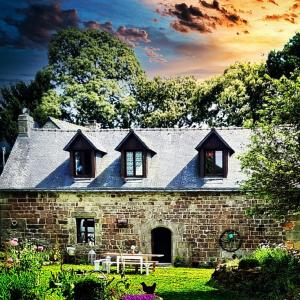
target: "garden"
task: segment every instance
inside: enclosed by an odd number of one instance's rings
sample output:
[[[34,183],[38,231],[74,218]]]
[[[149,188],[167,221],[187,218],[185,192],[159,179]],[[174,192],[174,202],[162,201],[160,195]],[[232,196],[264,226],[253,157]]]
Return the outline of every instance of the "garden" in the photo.
[[[74,265],[63,263],[60,251],[56,245],[53,249],[46,249],[42,246],[25,243],[21,243],[15,238],[4,244],[5,248],[2,253],[2,260],[0,274],[0,300],[36,300],[40,299],[55,300],[87,300],[152,300],[156,299],[173,300],[230,300],[246,299],[295,300],[300,299],[300,262],[299,253],[295,251],[290,251],[281,246],[262,246],[250,254],[241,258],[237,258],[218,263],[215,268],[161,267],[157,267],[155,272],[151,272],[148,276],[129,272],[120,275],[115,273],[113,268],[111,275],[100,272],[94,272],[93,266],[84,264]],[[142,287],[142,281],[149,287],[156,285],[155,294],[144,294]]]

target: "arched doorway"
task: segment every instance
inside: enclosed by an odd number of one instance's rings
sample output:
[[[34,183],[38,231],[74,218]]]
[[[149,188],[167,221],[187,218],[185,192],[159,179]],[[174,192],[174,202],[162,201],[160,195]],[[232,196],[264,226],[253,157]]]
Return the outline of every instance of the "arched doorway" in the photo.
[[[158,261],[164,263],[171,263],[172,259],[172,255],[171,253],[172,249],[171,245],[172,243],[172,234],[170,230],[164,227],[157,227],[151,231],[151,239],[152,253],[155,254],[164,254],[164,256],[158,258]]]

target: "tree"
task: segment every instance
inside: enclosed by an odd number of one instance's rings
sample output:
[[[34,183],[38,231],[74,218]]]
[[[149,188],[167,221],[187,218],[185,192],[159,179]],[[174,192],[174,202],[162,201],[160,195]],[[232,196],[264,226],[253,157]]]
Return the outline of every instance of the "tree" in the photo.
[[[55,88],[55,92],[49,92],[44,98],[38,110],[46,111],[80,124],[84,124],[92,120],[96,120],[104,127],[129,127],[133,121],[131,116],[128,113],[136,104],[133,97],[136,92],[136,84],[145,76],[138,61],[135,56],[134,51],[117,38],[108,33],[99,30],[85,29],[68,29],[59,32],[53,36],[49,46],[49,64],[48,68],[52,74],[52,78]]]
[[[167,79],[163,79],[159,77],[156,77],[152,80],[145,80],[141,81],[138,87],[136,106],[137,124],[142,127],[175,127],[173,126],[181,127],[191,125],[191,104],[193,99],[196,95],[197,85],[198,85],[196,79],[192,77],[180,77]]]
[[[198,93],[199,97],[195,98],[193,118],[194,122],[200,122],[203,114],[203,102],[206,108],[208,104],[212,104],[207,115],[207,120],[208,124],[216,126],[249,126],[256,123],[259,118],[258,112],[263,105],[263,96],[269,84],[269,80],[265,75],[265,64],[236,63],[225,70],[223,75],[214,78],[204,82],[199,88]]]
[[[1,88],[0,93],[1,93],[0,106],[0,141],[5,140],[12,146],[17,136],[18,132],[18,126],[17,122],[19,114],[21,113],[23,108],[28,108],[30,112],[35,111],[39,104],[44,93],[51,88],[50,77],[46,70],[42,70],[36,74],[35,80],[28,84],[23,82],[19,82],[13,85]]]
[[[271,51],[268,56],[267,63],[266,61],[267,69],[268,73],[271,77],[279,79],[283,75],[289,78],[293,72],[299,69],[300,63],[300,33],[296,33],[294,37],[291,38],[281,51]]]
[[[261,117],[260,126],[255,130],[249,150],[242,158],[242,167],[249,178],[244,182],[243,189],[251,192],[251,194],[265,200],[264,204],[253,208],[253,213],[264,213],[279,217],[285,216],[286,214],[300,211],[300,120],[300,76],[290,80],[283,76],[278,80],[276,79],[272,81],[272,88],[269,90],[264,107],[260,112]]]

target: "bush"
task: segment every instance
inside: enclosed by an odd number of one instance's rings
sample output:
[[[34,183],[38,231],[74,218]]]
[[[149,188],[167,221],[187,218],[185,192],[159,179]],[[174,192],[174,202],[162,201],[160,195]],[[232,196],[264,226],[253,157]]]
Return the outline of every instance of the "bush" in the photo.
[[[40,290],[37,281],[36,274],[26,271],[16,273],[12,272],[2,273],[0,276],[0,299],[5,300],[37,300],[42,298],[43,293],[41,289]]]
[[[43,299],[46,292],[46,287],[40,284],[41,269],[47,254],[46,252],[42,252],[43,248],[42,246],[37,247],[26,243],[20,244],[17,238],[14,238],[4,244],[5,248],[4,256],[5,260],[0,272],[0,300],[28,300]]]
[[[259,266],[259,261],[257,259],[253,258],[244,258],[239,261],[238,268],[241,269],[251,269]]]
[[[74,299],[77,300],[105,300],[105,282],[95,278],[96,277],[88,276],[90,277],[86,277],[79,281],[75,283],[74,290]]]
[[[290,299],[300,299],[299,295],[295,296],[299,291],[296,290],[300,285],[300,263],[299,258],[292,256],[287,250],[279,248],[259,248],[248,257],[239,261],[239,268],[230,268],[225,265],[221,266],[213,273],[212,277],[211,284],[215,286],[241,295],[253,297],[255,299],[260,299],[281,300],[290,297]],[[253,267],[260,267],[254,270]]]
[[[176,256],[174,260],[174,266],[177,267],[182,267],[187,266],[187,265],[184,258],[181,256]]]

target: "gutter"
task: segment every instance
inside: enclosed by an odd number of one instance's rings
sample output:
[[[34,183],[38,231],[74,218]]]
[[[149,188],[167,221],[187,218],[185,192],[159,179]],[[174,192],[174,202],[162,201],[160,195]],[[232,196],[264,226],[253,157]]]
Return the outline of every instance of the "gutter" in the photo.
[[[151,189],[147,188],[143,189],[139,188],[140,189],[84,189],[80,188],[66,189],[53,189],[31,188],[21,188],[1,189],[0,187],[0,192],[63,192],[67,193],[80,192],[87,193],[96,192],[105,193],[103,192],[114,193],[143,192],[186,192],[184,193],[193,192],[243,192],[238,188],[222,188],[218,189],[214,188],[198,189],[162,189],[164,188]]]

